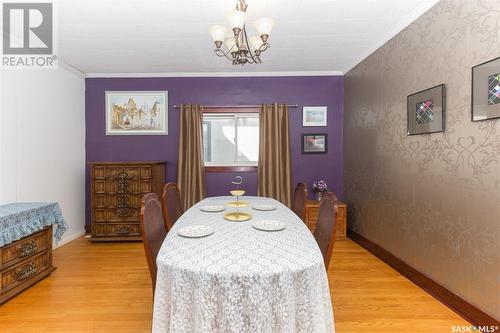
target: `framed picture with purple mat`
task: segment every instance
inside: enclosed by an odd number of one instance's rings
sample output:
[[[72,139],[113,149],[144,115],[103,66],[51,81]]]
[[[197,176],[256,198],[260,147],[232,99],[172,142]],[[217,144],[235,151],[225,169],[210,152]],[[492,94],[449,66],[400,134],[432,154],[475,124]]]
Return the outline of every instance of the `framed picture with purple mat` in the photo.
[[[407,135],[414,135],[440,132],[444,132],[445,128],[445,84],[441,84],[434,87],[418,92],[407,97]]]
[[[500,118],[500,57],[472,67],[472,111],[471,113],[472,121],[477,121]]]

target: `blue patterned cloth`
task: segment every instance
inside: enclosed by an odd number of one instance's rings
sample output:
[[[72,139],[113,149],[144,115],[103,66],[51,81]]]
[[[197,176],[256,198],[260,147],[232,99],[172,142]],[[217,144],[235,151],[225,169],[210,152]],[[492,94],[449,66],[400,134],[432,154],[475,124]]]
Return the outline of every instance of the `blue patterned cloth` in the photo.
[[[62,235],[67,229],[67,225],[63,218],[61,210],[58,203],[12,203],[10,204],[0,205],[0,247],[15,241],[42,229],[47,226],[56,225],[54,236],[57,242],[61,240]]]

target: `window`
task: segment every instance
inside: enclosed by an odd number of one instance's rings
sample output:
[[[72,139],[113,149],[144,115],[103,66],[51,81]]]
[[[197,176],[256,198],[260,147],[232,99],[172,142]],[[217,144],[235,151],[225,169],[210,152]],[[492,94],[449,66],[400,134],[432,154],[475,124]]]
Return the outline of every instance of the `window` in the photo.
[[[219,114],[211,113],[205,113],[203,119],[203,130],[204,160],[206,166],[257,166],[259,150],[259,113],[223,113]]]

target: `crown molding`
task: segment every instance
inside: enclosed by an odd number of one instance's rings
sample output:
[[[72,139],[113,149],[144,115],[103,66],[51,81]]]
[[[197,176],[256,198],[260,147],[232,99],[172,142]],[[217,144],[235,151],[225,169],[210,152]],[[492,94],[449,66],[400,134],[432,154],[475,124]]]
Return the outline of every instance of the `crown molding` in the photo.
[[[85,78],[144,78],[167,77],[268,77],[291,76],[343,76],[345,72],[339,71],[285,71],[281,72],[278,71],[274,72],[173,72],[141,73],[86,73]]]
[[[82,78],[85,78],[85,73],[73,66],[58,58],[57,59],[57,66],[62,68]],[[17,36],[10,34],[11,38],[16,39],[14,40],[20,41],[20,40]],[[56,67],[54,68],[48,68],[43,70],[52,70],[58,68]],[[58,56],[57,53],[59,52],[55,52],[56,56]]]
[[[351,70],[367,58],[378,49],[398,34],[412,23],[435,5],[441,1],[439,0],[428,0],[423,3],[415,9],[412,13],[407,16],[397,24],[397,26],[388,33],[379,41],[371,47],[348,66],[342,72],[346,74]]]
[[[74,74],[82,78],[85,78],[85,73],[84,73],[75,67],[69,64],[58,59],[58,66],[65,69],[65,70]]]

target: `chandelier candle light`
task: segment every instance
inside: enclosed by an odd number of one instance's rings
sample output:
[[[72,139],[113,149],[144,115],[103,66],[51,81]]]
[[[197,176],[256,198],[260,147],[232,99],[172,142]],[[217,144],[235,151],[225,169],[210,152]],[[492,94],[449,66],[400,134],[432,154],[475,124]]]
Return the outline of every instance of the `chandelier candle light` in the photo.
[[[261,63],[260,54],[270,47],[268,42],[269,36],[274,25],[273,19],[269,18],[261,18],[255,21],[255,25],[258,35],[248,39],[245,21],[246,17],[246,11],[248,6],[244,0],[238,0],[235,9],[228,16],[229,25],[232,32],[232,36],[227,37],[227,31],[226,27],[219,25],[211,26],[209,30],[216,47],[215,54],[220,57],[224,57],[231,61],[233,65],[244,65],[248,63],[255,64]]]

